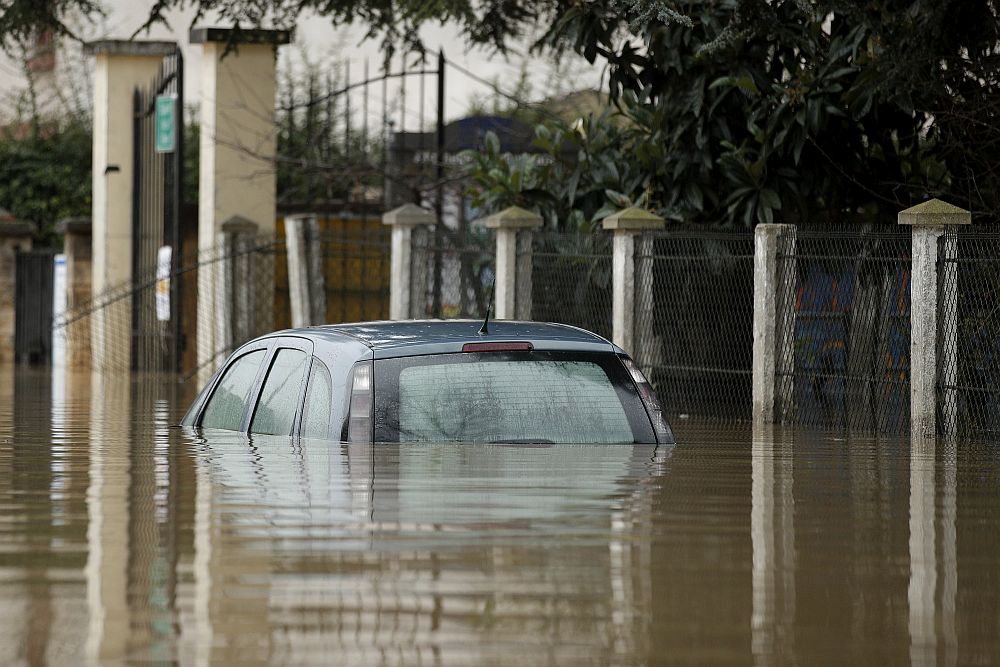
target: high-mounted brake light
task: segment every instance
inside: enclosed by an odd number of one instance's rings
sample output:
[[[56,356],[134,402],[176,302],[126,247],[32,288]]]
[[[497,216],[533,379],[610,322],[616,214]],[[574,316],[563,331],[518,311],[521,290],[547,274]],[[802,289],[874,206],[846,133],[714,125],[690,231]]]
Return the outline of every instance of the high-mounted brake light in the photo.
[[[622,357],[622,361],[636,385],[643,403],[651,420],[657,442],[670,444],[675,442],[672,431],[663,414],[662,407],[655,392],[644,375],[632,359],[627,357]]]
[[[529,342],[491,342],[487,343],[467,343],[463,345],[462,352],[498,352],[521,351],[529,351],[533,350],[533,345]]]
[[[354,367],[347,428],[347,441],[354,443],[370,443],[372,439],[372,421],[371,417],[372,401],[372,362],[366,361],[357,363]]]

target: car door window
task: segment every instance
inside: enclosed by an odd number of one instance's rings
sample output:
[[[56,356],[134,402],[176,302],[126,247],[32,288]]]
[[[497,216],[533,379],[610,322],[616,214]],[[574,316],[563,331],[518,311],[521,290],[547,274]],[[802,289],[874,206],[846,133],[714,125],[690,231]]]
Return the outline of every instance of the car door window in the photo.
[[[332,405],[332,381],[329,371],[323,363],[316,358],[312,365],[305,398],[300,432],[301,436],[307,438],[328,438]]]
[[[232,430],[239,430],[244,412],[246,402],[252,388],[260,366],[264,359],[266,350],[261,349],[249,353],[235,360],[227,370],[219,382],[205,409],[201,423],[202,427]]]
[[[309,355],[300,349],[284,348],[277,351],[264,383],[250,429],[251,433],[274,435],[290,435],[299,401],[301,384],[308,366]]]

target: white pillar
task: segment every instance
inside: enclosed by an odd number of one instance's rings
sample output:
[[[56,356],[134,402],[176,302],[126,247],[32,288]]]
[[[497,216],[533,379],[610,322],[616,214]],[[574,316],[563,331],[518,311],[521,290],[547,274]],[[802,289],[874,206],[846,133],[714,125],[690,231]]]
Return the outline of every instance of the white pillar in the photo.
[[[95,56],[93,92],[92,219],[92,294],[98,298],[108,290],[128,284],[132,280],[133,174],[133,94],[136,87],[149,85],[158,72],[164,56],[174,52],[178,46],[174,42],[156,41],[103,40],[87,44],[84,51]],[[105,367],[130,368],[131,334],[131,298],[121,298],[96,311],[91,321],[91,351],[96,364]]]
[[[543,219],[540,215],[513,205],[482,220],[486,226],[496,230],[495,290],[495,319],[531,319],[531,254],[533,231],[543,225]]]
[[[291,323],[294,328],[322,324],[325,318],[326,306],[319,225],[316,214],[298,214],[286,216],[285,225],[286,250],[291,312]]]
[[[752,413],[754,422],[763,424],[786,421],[792,410],[792,379],[790,374],[794,366],[793,343],[795,316],[793,299],[795,274],[794,262],[795,226],[783,224],[759,224],[755,229],[754,274],[754,316],[753,320]]]
[[[235,37],[230,29],[197,28],[190,31],[190,42],[202,46],[200,70],[199,225],[199,255],[205,259],[213,258],[222,223],[236,216],[253,222],[262,236],[274,235],[276,221],[276,187],[275,174],[276,130],[274,121],[276,81],[276,48],[290,41],[289,31],[245,30]],[[225,344],[215,339],[214,317],[224,305],[215,303],[217,271],[201,270],[198,274],[198,317],[197,336],[199,384],[204,384],[219,362]],[[266,291],[268,286],[260,282],[256,289]],[[266,322],[259,322],[261,329],[270,329]]]
[[[953,333],[957,331],[957,310],[953,301],[943,312],[939,323],[937,262],[939,241],[947,225],[971,224],[971,213],[937,199],[933,199],[898,213],[898,224],[911,226],[912,242],[911,293],[911,349],[910,358],[911,414],[911,432],[914,437],[936,436],[937,372],[937,351],[939,327]],[[954,383],[957,373],[956,336],[952,335],[942,338],[942,359],[947,365],[942,371],[943,376]],[[946,435],[953,435],[957,426],[957,413],[953,403],[950,411],[945,411],[946,421],[942,425]],[[957,289],[957,276],[953,273],[955,266],[951,263],[945,277]]]
[[[664,219],[647,211],[631,207],[605,218],[602,223],[604,229],[613,231],[613,342],[630,354],[637,354],[637,338],[646,345],[648,336],[637,335],[637,324],[641,328],[649,324],[652,313],[652,277],[651,266],[646,262],[637,270],[635,259],[636,249],[647,243],[642,237],[642,233],[664,229]],[[639,360],[640,365],[647,360]]]
[[[383,214],[382,223],[391,227],[390,292],[390,320],[401,320],[426,317],[426,291],[428,268],[426,242],[430,236],[430,228],[438,221],[434,214],[412,203],[408,203]]]

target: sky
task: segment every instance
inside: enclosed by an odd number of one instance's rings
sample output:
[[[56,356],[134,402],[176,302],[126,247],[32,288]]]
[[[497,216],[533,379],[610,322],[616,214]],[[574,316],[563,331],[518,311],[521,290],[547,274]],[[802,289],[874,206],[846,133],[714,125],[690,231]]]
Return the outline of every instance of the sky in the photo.
[[[516,52],[505,58],[480,49],[469,51],[455,26],[426,26],[421,35],[430,52],[444,47],[449,60],[489,81],[495,80],[502,89],[514,91],[522,67],[527,66],[533,99],[563,94],[573,89],[600,86],[601,72],[578,57],[571,57],[570,65],[557,73],[548,59],[526,55],[523,47],[515,47]],[[375,40],[363,41],[364,28],[351,26],[336,28],[325,18],[306,15],[296,25],[294,42],[279,49],[279,69],[301,73],[303,59],[313,63],[322,71],[335,70],[342,75],[344,69],[343,60],[349,58],[351,81],[362,80],[366,59],[372,74],[377,71],[383,60],[382,44]],[[129,38],[144,22],[152,0],[104,0],[106,15],[98,24],[79,23],[79,33],[87,39]],[[188,105],[197,104],[200,46],[188,44],[188,32],[194,11],[188,10],[168,13],[169,26],[156,26],[148,33],[139,34],[138,39],[165,39],[180,42],[186,64],[185,99]],[[445,118],[450,120],[464,116],[474,98],[491,93],[489,88],[450,66],[446,71]],[[61,91],[69,90],[85,105],[89,99],[93,62],[79,53],[79,46],[70,45],[60,53]],[[25,87],[16,59],[0,56],[0,113],[11,114],[11,99]],[[418,81],[410,77],[406,94],[405,129],[415,129],[419,122]],[[432,122],[436,109],[434,77],[425,79],[425,122]],[[402,97],[398,82],[390,85],[388,99],[398,108]],[[199,26],[220,25],[209,20],[199,22]],[[371,102],[376,109],[380,103],[373,98]]]

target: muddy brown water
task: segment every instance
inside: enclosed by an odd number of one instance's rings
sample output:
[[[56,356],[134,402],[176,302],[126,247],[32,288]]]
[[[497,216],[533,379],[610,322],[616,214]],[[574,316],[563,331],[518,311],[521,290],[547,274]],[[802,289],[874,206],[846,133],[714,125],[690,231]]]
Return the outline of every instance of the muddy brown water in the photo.
[[[404,445],[367,447],[217,433],[198,437],[173,427],[191,399],[191,390],[163,385],[150,378],[67,376],[0,368],[0,665],[85,664],[591,665],[986,664],[1000,662],[1000,470],[996,448],[977,443],[924,444],[796,430],[754,431],[748,426],[676,421],[677,447]]]

